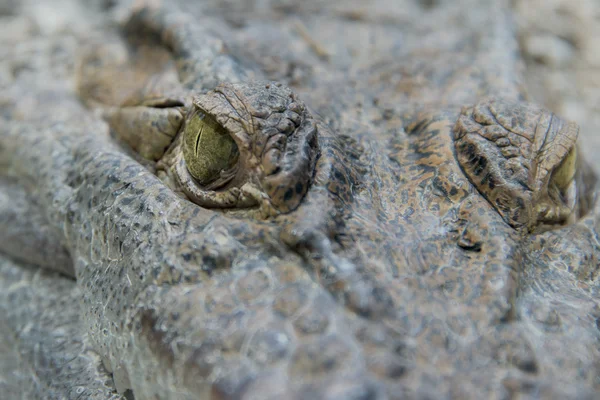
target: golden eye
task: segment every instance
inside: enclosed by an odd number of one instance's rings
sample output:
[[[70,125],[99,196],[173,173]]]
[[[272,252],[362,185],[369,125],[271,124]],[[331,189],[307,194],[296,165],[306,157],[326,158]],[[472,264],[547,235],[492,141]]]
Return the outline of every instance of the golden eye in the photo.
[[[554,171],[551,178],[551,182],[563,193],[567,190],[575,177],[577,170],[577,148],[573,147],[568,154]]]
[[[235,174],[239,153],[237,145],[225,129],[217,122],[215,118],[199,110],[195,110],[188,120],[184,131],[183,146],[183,155],[188,171],[199,184],[213,189],[222,186],[231,180]]]

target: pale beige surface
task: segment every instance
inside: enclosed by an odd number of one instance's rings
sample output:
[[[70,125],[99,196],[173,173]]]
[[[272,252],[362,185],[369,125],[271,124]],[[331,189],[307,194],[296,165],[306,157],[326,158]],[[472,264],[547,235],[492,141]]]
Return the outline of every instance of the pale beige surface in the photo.
[[[589,160],[600,172],[600,0],[514,0],[519,33],[519,38],[521,47],[527,66],[525,83],[533,100],[544,105],[559,114],[578,123],[581,128],[580,135],[583,151]]]

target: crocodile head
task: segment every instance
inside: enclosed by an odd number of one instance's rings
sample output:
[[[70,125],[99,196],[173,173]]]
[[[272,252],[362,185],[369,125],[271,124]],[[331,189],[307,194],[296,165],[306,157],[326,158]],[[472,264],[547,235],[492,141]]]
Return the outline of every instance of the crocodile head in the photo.
[[[416,46],[409,51],[377,42],[394,57],[374,60],[368,56],[345,66],[343,56],[329,58],[297,20],[283,20],[280,35],[265,34],[263,13],[231,34],[229,48],[211,32],[211,14],[203,14],[202,25],[168,9],[137,9],[127,18],[125,33],[150,37],[172,52],[182,99],[118,104],[101,112],[108,124],[79,102],[63,81],[61,96],[43,97],[38,87],[22,79],[8,123],[0,129],[0,173],[11,180],[0,203],[1,249],[15,258],[59,269],[75,278],[81,307],[79,323],[121,392],[131,389],[138,398],[294,398],[353,399],[541,396],[592,397],[598,389],[598,214],[595,175],[576,150],[577,127],[539,107],[523,102],[513,78],[516,52],[499,15],[480,3],[489,19],[473,20],[455,35],[422,39],[423,30],[407,31]],[[259,67],[282,49],[252,48],[256,31],[261,39],[286,38],[314,67],[312,76],[278,76],[291,85],[255,81],[237,62]],[[357,14],[334,17],[327,13],[320,32],[360,51],[360,36],[340,37],[338,27],[361,23]],[[453,21],[456,15],[441,13],[418,19],[423,23]],[[52,373],[35,363],[38,378],[48,380]],[[241,36],[250,49],[234,46]],[[49,263],[35,249],[54,256]],[[493,101],[476,99],[494,94]]]

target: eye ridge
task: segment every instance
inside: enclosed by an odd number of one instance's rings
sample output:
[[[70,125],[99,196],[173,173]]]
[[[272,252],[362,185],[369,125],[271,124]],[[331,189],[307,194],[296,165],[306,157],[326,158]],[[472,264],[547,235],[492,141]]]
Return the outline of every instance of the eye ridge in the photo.
[[[472,107],[463,109],[454,127],[455,154],[461,167],[471,182],[490,203],[508,224],[517,230],[522,228],[532,231],[568,224],[583,215],[585,207],[580,205],[581,189],[585,187],[580,175],[581,162],[576,143],[579,128],[574,123],[565,121],[545,109],[526,103],[510,103],[497,100],[487,99]],[[505,131],[509,144],[503,147],[489,136],[484,127],[491,117],[497,127]],[[514,158],[506,149],[507,146],[520,153]],[[509,127],[506,123],[507,119],[513,122]]]

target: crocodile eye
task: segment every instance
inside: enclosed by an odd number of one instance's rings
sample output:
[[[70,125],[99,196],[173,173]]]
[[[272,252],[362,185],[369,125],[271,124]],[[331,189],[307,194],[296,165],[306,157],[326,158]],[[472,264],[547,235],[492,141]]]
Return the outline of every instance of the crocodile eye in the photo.
[[[577,148],[574,146],[564,159],[554,171],[551,178],[550,183],[553,185],[555,185],[562,195],[568,195],[567,191],[574,181],[577,170]]]
[[[215,189],[228,183],[235,175],[239,154],[237,145],[225,129],[210,115],[196,109],[189,118],[183,136],[183,156],[190,175],[201,185],[209,189]]]
[[[583,184],[579,169],[580,161],[576,146],[578,131],[577,125],[563,120],[548,111],[530,104],[515,104],[494,100],[487,100],[473,107],[463,110],[454,128],[454,136],[457,159],[468,177],[478,190],[496,209],[507,223],[516,228],[526,228],[531,231],[543,227],[570,223],[585,212],[578,197]]]
[[[319,153],[317,125],[309,111],[290,89],[278,83],[253,81],[245,83],[222,83],[209,92],[196,97],[186,118],[184,127],[159,167],[164,173],[165,180],[194,203],[205,208],[219,209],[232,214],[254,215],[260,218],[267,218],[292,211],[298,207],[311,185]]]

